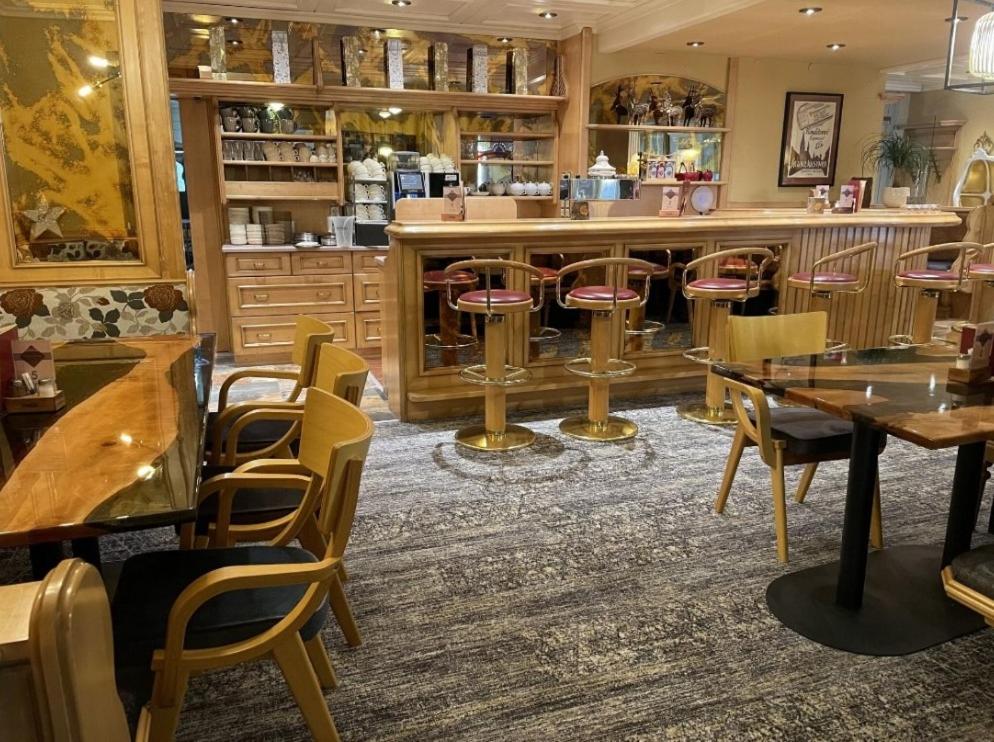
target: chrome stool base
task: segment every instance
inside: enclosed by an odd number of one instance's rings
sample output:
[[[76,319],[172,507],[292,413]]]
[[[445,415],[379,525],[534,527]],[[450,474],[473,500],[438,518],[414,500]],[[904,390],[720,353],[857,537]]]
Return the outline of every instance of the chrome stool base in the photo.
[[[576,439],[600,442],[626,440],[636,436],[639,429],[636,423],[620,417],[611,416],[604,422],[595,422],[584,416],[574,416],[562,420],[559,427],[563,434]]]
[[[677,408],[677,412],[680,417],[693,422],[714,425],[734,425],[738,420],[731,405],[727,403],[718,408],[712,408],[703,402],[681,404]]]
[[[532,444],[536,437],[534,432],[522,426],[516,425],[507,425],[503,433],[489,432],[483,424],[471,426],[458,430],[455,435],[456,443],[473,450],[484,451],[508,451],[526,447]]]

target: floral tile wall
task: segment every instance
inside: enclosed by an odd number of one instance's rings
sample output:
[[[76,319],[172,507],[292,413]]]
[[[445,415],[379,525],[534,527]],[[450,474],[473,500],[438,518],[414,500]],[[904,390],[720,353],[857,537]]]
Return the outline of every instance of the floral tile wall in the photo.
[[[159,283],[148,285],[134,285],[115,287],[53,287],[0,289],[0,327],[15,323],[23,339],[42,338],[57,340],[116,337],[126,337],[183,333],[189,331],[190,319],[184,284]]]

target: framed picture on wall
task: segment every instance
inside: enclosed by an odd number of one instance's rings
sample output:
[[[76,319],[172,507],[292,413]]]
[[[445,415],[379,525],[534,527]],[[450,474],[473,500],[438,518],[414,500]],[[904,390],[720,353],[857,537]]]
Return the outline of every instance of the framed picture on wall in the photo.
[[[786,97],[779,174],[779,187],[799,186],[834,185],[843,102],[843,94],[831,94],[787,92]]]

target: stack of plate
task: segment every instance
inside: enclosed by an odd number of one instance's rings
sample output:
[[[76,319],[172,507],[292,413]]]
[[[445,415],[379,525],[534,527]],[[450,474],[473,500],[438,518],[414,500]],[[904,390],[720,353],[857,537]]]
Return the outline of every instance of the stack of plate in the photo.
[[[265,234],[265,244],[270,245],[283,245],[286,241],[283,224],[267,224],[263,225]]]
[[[247,236],[247,244],[252,245],[264,245],[263,229],[263,225],[255,224],[245,225]]]
[[[230,244],[237,245],[243,245],[248,244],[248,239],[247,228],[245,224],[231,223],[229,226]]]
[[[243,225],[250,223],[250,209],[247,207],[228,207],[229,222],[230,224]]]
[[[270,224],[274,222],[273,209],[272,207],[264,206],[253,206],[252,209],[253,222],[257,224]]]

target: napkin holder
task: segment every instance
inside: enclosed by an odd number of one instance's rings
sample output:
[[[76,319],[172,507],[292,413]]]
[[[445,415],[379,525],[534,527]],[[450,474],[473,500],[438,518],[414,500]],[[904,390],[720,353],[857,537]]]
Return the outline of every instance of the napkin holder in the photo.
[[[66,403],[65,393],[61,390],[57,390],[54,395],[41,395],[37,393],[4,398],[4,406],[8,414],[54,413],[65,407]]]

